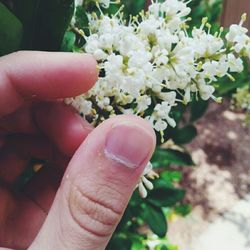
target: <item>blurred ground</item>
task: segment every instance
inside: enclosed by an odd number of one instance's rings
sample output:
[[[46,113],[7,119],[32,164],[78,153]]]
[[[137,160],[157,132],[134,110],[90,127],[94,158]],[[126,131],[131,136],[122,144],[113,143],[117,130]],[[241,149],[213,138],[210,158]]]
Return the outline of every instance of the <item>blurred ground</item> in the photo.
[[[250,250],[250,196],[246,196],[250,193],[250,128],[246,128],[241,125],[244,118],[244,114],[238,112],[234,112],[229,109],[229,104],[226,100],[223,105],[220,105],[212,103],[207,113],[197,124],[199,135],[188,147],[192,154],[197,167],[185,170],[183,185],[187,190],[187,194],[186,201],[193,205],[193,212],[184,219],[178,218],[170,224],[169,237],[171,242],[175,243],[180,246],[180,250],[245,250]]]

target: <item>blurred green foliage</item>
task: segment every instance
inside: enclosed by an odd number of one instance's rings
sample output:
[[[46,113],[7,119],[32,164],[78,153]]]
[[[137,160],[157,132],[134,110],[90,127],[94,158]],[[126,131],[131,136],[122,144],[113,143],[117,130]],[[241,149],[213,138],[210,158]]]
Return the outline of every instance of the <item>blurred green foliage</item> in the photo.
[[[74,0],[21,0],[6,1],[0,0],[0,38],[1,36],[0,51],[1,55],[7,54],[21,49],[30,50],[35,50],[56,51],[60,50],[63,38],[74,12]]]
[[[194,26],[198,27],[200,25],[202,17],[208,17],[208,22],[212,24],[213,24],[213,29],[214,29],[218,28],[221,14],[223,6],[223,0],[193,0],[189,3],[189,7],[193,10],[192,11],[191,15],[192,19],[189,23],[191,27],[195,27]]]
[[[0,56],[10,53],[13,51],[18,50],[21,44],[21,42],[23,31],[23,26],[19,19],[12,13],[10,11],[5,5],[0,2],[0,52]]]

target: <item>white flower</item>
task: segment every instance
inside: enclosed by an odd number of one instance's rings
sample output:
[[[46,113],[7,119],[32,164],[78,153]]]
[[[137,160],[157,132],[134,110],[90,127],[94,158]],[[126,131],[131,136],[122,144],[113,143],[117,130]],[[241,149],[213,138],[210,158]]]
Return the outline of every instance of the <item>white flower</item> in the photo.
[[[148,108],[151,104],[151,97],[150,97],[146,95],[142,95],[144,96],[139,96],[137,99],[137,113],[140,113],[148,109]]]
[[[151,117],[150,120],[153,124],[153,128],[154,127],[156,131],[163,131],[167,128],[168,124],[173,127],[177,126],[176,125],[175,120],[168,116],[171,110],[171,107],[168,102],[162,102],[161,104],[157,104]]]
[[[203,100],[207,100],[212,97],[215,90],[215,88],[213,86],[204,84],[200,84],[199,87],[199,91],[200,95]]]
[[[155,130],[159,132],[160,131],[165,131],[168,126],[167,122],[160,119],[159,119],[157,120],[156,120],[155,124],[153,126]]]
[[[151,181],[148,180],[150,179],[154,179],[159,177],[159,175],[153,171],[153,167],[150,161],[146,166],[140,180],[138,184],[139,193],[142,198],[146,198],[147,196],[147,189],[150,190],[152,190],[154,187]]]
[[[244,68],[243,66],[243,62],[241,58],[236,58],[234,54],[228,54],[228,59],[229,67],[231,72],[242,72]]]
[[[226,36],[227,41],[234,43],[237,40],[246,34],[247,34],[248,30],[247,28],[243,27],[240,25],[239,25],[234,24],[230,26],[229,31]]]
[[[108,55],[101,49],[96,49],[93,53],[93,55],[97,61],[99,61],[107,59]]]
[[[248,35],[247,36],[248,30],[249,29],[242,27],[243,24],[246,20],[246,14],[245,14],[243,15],[242,16],[241,21],[239,25],[234,24],[230,26],[230,28],[228,33],[226,36],[227,41],[229,42],[232,47],[232,50],[239,54],[241,53],[241,54],[250,58],[250,39]]]
[[[174,106],[176,101],[176,95],[177,95],[175,91],[170,91],[172,92],[161,92],[159,96],[160,98],[161,99],[168,103],[169,103],[170,106]]]

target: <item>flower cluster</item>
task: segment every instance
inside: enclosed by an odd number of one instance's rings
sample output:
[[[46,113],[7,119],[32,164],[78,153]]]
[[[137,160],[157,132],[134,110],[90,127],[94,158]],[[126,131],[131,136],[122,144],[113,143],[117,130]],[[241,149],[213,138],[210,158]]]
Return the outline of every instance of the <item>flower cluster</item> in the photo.
[[[187,16],[190,12],[190,8],[184,2],[176,0],[168,0],[162,3],[152,3],[148,12],[137,17],[132,18],[128,24],[121,19],[121,15],[100,17],[94,16],[90,19],[90,27],[91,35],[86,38],[85,52],[93,54],[99,63],[100,71],[100,77],[95,87],[86,94],[66,101],[71,104],[83,115],[91,115],[94,121],[101,121],[110,116],[123,113],[140,115],[149,120],[157,131],[164,131],[168,125],[175,127],[175,121],[170,117],[171,108],[181,102],[186,104],[190,102],[192,94],[205,100],[213,98],[214,88],[211,83],[226,75],[232,79],[231,72],[241,72],[243,68],[242,60],[239,56],[250,56],[250,38],[246,35],[247,29],[242,27],[244,15],[240,24],[231,26],[225,40],[221,37],[221,33],[210,34],[210,28],[205,17],[199,28],[193,28],[191,36],[187,31]]]
[[[133,114],[143,117],[151,123],[155,130],[163,134],[165,129],[169,126],[175,127],[176,123],[171,114],[171,109],[179,103],[187,104],[194,98],[200,98],[204,100],[212,99],[219,101],[213,94],[215,90],[213,83],[222,77],[227,76],[233,81],[232,72],[241,72],[243,68],[242,56],[250,57],[250,39],[247,35],[247,29],[242,26],[245,20],[244,14],[239,25],[232,25],[226,37],[222,37],[223,29],[212,35],[210,31],[211,25],[207,22],[207,18],[203,19],[199,28],[195,27],[190,30],[188,26],[188,16],[191,10],[183,0],[167,0],[163,3],[153,1],[147,12],[143,12],[127,21],[123,20],[122,10],[113,16],[89,14],[89,25],[90,35],[85,37],[86,43],[83,50],[96,58],[100,69],[100,75],[95,87],[86,94],[73,98],[66,99],[66,103],[75,107],[81,115],[91,117],[94,126],[108,118],[118,114]],[[98,1],[104,5],[106,1]]]

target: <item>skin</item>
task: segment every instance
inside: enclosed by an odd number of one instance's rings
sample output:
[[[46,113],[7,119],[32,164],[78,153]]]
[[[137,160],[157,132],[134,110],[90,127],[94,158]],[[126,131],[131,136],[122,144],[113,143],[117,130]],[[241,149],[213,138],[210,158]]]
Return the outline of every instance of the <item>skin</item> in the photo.
[[[89,55],[65,53],[29,52],[18,52],[0,58],[0,249],[68,249],[72,250],[79,249],[95,250],[104,249],[121,218],[139,178],[155,147],[155,135],[149,124],[140,118],[131,116],[120,116],[107,120],[94,130],[87,122],[80,118],[72,108],[63,104],[62,99],[78,95],[87,91],[93,86],[97,78],[98,74],[95,60]],[[23,172],[30,160],[34,157],[48,161],[47,166],[42,168],[23,188],[19,193],[13,191],[13,187],[19,177]],[[107,142],[111,136],[118,136],[118,149],[127,157],[125,162],[120,162],[114,157],[106,154]],[[126,135],[135,138],[135,142],[126,141]],[[117,140],[113,138],[107,147],[111,147]],[[131,161],[136,159],[136,164],[131,167]],[[143,160],[138,161],[138,154]]]

